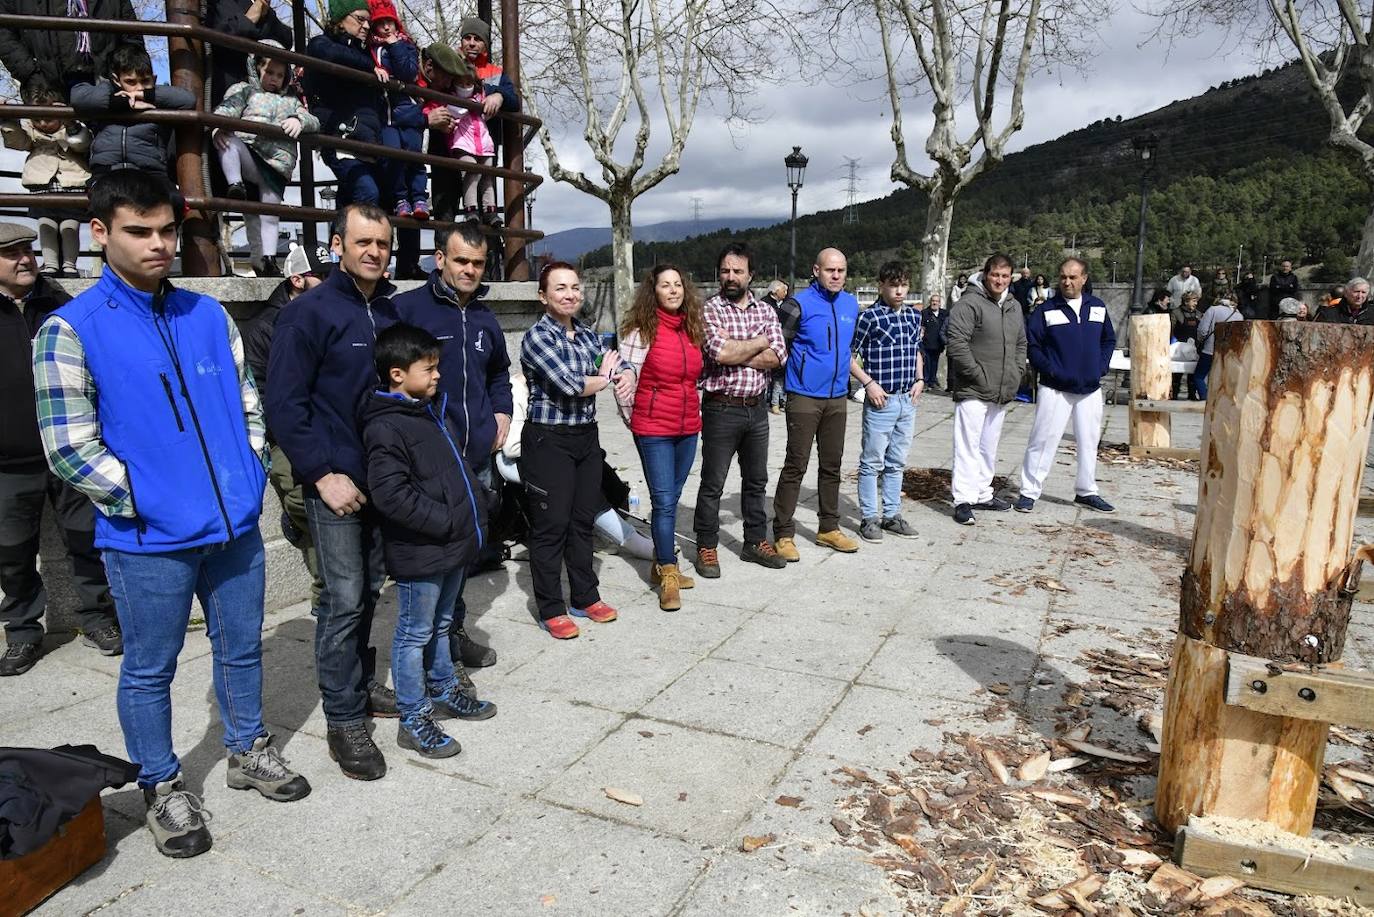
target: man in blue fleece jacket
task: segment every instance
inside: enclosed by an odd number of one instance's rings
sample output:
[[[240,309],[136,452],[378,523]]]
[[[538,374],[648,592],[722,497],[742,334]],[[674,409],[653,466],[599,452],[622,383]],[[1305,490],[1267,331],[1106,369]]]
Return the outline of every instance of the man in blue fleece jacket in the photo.
[[[1023,462],[1021,493],[1013,507],[1020,512],[1031,512],[1039,496],[1068,421],[1072,418],[1077,451],[1076,503],[1100,512],[1114,512],[1114,507],[1099,496],[1095,478],[1096,456],[1101,430],[1104,403],[1099,380],[1107,373],[1116,338],[1104,302],[1083,290],[1088,277],[1085,262],[1071,257],[1060,265],[1057,293],[1033,312],[1026,325],[1029,362],[1039,375],[1036,413]]]
[[[319,596],[316,641],[316,666],[326,720],[329,752],[346,776],[366,781],[385,775],[386,763],[365,727],[366,716],[398,716],[394,694],[375,678],[375,651],[369,644],[373,613],[385,574],[378,517],[366,498],[366,461],[357,415],[359,404],[378,384],[373,352],[377,333],[398,320],[390,297],[395,288],[383,277],[391,254],[392,232],[389,216],[374,204],[352,203],[340,210],[333,223],[331,247],[341,260],[325,281],[292,301],[277,320],[268,365],[271,384],[266,404],[268,423],[304,491],[305,509],[323,587]]]

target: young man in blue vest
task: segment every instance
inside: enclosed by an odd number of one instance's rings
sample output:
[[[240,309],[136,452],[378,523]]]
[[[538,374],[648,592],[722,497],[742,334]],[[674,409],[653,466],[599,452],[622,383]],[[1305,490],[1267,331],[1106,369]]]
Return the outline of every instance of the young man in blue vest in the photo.
[[[1095,478],[1096,456],[1102,426],[1103,400],[1099,381],[1108,371],[1116,339],[1105,303],[1083,290],[1088,275],[1084,261],[1070,257],[1060,265],[1058,291],[1030,315],[1026,329],[1028,359],[1039,375],[1036,412],[1023,462],[1021,492],[1013,507],[1019,512],[1030,513],[1039,497],[1067,423],[1072,418],[1077,453],[1076,502],[1098,512],[1111,513],[1115,508],[1099,495]]]
[[[311,792],[307,781],[287,768],[262,721],[262,632],[266,558],[258,528],[268,461],[262,410],[234,321],[215,299],[173,288],[167,279],[175,251],[179,214],[166,181],[135,170],[120,170],[99,180],[91,190],[91,236],[104,250],[108,268],[95,285],[56,312],[41,328],[33,348],[38,423],[52,472],[92,499],[98,511],[95,544],[101,550],[125,643],[116,703],[129,757],[139,765],[148,823],[159,851],[170,857],[195,857],[212,845],[200,800],[185,788],[171,736],[171,686],[195,596],[201,601],[213,657],[213,680],[229,754],[227,782],[232,789],[255,789],[271,800],[293,801]]]
[[[774,532],[777,553],[791,563],[801,559],[795,544],[794,512],[814,441],[818,459],[817,485],[819,509],[817,544],[845,553],[857,552],[859,544],[839,529],[839,494],[848,404],[851,347],[859,306],[856,298],[844,289],[847,273],[847,257],[837,249],[827,248],[817,255],[811,284],[783,303],[779,310],[783,334],[788,350],[785,388],[787,396],[787,444],[784,462],[774,494]]]

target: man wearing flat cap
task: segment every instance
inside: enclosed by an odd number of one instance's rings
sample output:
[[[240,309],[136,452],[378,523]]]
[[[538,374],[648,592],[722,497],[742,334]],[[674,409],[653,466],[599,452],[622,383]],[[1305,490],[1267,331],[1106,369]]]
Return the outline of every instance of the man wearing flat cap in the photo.
[[[27,226],[0,222],[0,346],[5,353],[0,359],[0,594],[0,616],[8,641],[0,663],[0,676],[17,676],[30,670],[41,656],[46,590],[37,565],[41,519],[45,501],[51,506],[70,558],[84,642],[106,655],[121,655],[123,643],[98,550],[94,546],[94,508],[87,498],[49,472],[38,428],[31,357],[33,339],[46,316],[71,298],[39,275],[32,246],[37,234]]]

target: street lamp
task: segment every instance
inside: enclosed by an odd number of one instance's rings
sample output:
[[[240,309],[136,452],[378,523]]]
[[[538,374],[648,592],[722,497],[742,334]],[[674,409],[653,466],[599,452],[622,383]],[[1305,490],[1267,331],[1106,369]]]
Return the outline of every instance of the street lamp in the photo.
[[[798,194],[803,185],[804,175],[809,159],[801,151],[800,146],[794,146],[792,151],[784,160],[787,173],[787,183],[791,193],[792,202],[790,256],[789,265],[789,282],[795,289],[796,281],[796,227]]]
[[[1143,285],[1143,275],[1147,222],[1147,204],[1150,178],[1152,174],[1157,160],[1158,136],[1152,132],[1134,139],[1133,146],[1142,164],[1139,220],[1135,272],[1131,309],[1135,313],[1142,313],[1145,307]]]

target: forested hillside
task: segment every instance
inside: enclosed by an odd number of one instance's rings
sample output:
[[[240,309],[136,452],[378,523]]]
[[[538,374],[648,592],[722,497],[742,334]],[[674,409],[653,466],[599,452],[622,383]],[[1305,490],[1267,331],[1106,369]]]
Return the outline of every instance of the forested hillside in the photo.
[[[1141,170],[1133,139],[1153,132],[1159,140],[1159,153],[1152,184],[1146,266],[1148,278],[1165,278],[1180,262],[1189,261],[1201,272],[1223,264],[1233,270],[1238,260],[1258,271],[1277,257],[1289,257],[1334,278],[1347,272],[1372,192],[1350,157],[1327,146],[1325,116],[1312,97],[1298,64],[1226,84],[1130,120],[1107,119],[1008,156],[1004,163],[977,179],[956,205],[951,249],[952,263],[967,268],[993,250],[1005,250],[1047,272],[1057,257],[1072,249],[1088,259],[1096,276],[1126,278],[1133,272]],[[924,216],[924,199],[903,189],[860,206],[858,224],[844,225],[841,210],[812,214],[798,220],[799,273],[809,273],[809,256],[827,244],[849,251],[854,274],[870,277],[880,260],[896,255],[915,262],[918,253],[913,243]],[[758,248],[761,274],[787,269],[788,224],[760,229],[716,232],[679,242],[653,244],[651,260],[679,262],[699,278],[713,275],[715,253],[726,238],[745,238]],[[593,267],[610,263],[608,248],[588,253],[585,263]],[[636,265],[649,264],[650,251],[636,245]]]

